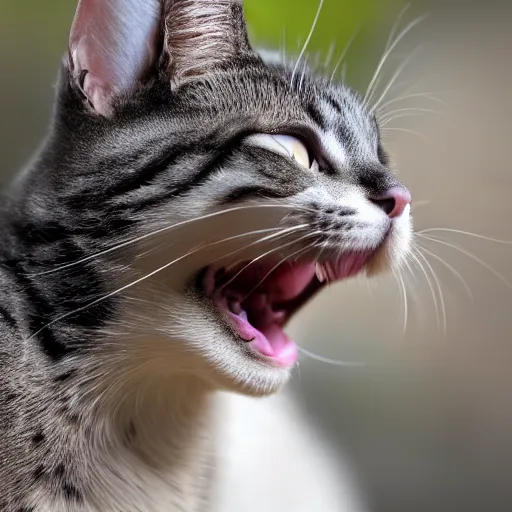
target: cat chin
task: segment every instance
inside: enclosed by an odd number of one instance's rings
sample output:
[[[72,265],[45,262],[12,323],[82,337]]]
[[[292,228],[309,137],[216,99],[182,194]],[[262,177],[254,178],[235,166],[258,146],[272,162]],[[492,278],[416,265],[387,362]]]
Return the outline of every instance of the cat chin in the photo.
[[[196,289],[191,288],[185,293],[168,290],[165,296],[160,295],[157,303],[134,297],[127,304],[121,324],[130,327],[131,333],[129,343],[125,342],[122,357],[130,359],[131,365],[147,361],[144,380],[153,380],[166,379],[170,375],[194,375],[199,379],[207,382],[211,389],[228,391],[256,397],[270,395],[278,391],[288,380],[294,364],[286,366],[278,365],[270,358],[266,358],[252,349],[232,331],[211,302],[206,300]],[[147,287],[139,292],[142,297],[146,297],[155,291]],[[141,320],[134,324],[133,318]]]
[[[271,395],[277,392],[290,378],[294,365],[282,366],[275,364],[271,359],[262,356],[252,349],[236,335],[228,330],[224,321],[216,312],[212,314],[216,316],[203,329],[205,333],[203,340],[209,340],[198,345],[195,339],[187,339],[186,344],[195,351],[190,353],[190,362],[193,373],[209,382],[212,388],[221,391],[227,391],[249,396],[260,397]],[[212,313],[211,307],[208,307],[208,315]]]
[[[257,398],[270,396],[276,393],[287,383],[291,376],[291,369],[264,368],[256,369],[253,361],[248,360],[246,371],[251,377],[245,377],[240,380],[240,375],[244,370],[243,366],[232,370],[226,369],[214,371],[208,380],[215,389],[219,391],[224,391]]]

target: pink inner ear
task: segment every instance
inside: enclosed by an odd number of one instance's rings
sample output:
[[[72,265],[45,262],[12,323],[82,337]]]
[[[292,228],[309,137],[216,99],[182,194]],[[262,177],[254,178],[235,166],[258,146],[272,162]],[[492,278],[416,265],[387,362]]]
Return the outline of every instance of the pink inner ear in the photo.
[[[117,91],[113,88],[119,83],[114,75],[109,74],[109,70],[103,67],[105,62],[100,59],[94,48],[88,47],[88,36],[83,36],[80,40],[76,41],[72,57],[75,68],[75,75],[77,80],[80,80],[82,71],[87,71],[81,86],[83,92],[97,112],[108,117],[111,113],[111,101]]]
[[[109,115],[112,110],[112,105],[117,94],[128,92],[136,88],[148,67],[154,60],[160,13],[160,0],[80,0],[70,36],[70,52],[75,79],[81,76],[83,71],[88,71],[83,86],[83,90],[95,110],[102,115]]]
[[[104,116],[108,117],[112,114],[111,103],[111,99],[115,96],[114,91],[109,87],[107,83],[103,81],[96,76],[90,73],[85,76],[82,88],[84,93],[97,112]]]

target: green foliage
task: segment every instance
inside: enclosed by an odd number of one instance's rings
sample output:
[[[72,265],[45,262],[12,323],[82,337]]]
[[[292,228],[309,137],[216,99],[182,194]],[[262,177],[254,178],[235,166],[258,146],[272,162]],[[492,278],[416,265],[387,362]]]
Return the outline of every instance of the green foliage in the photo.
[[[351,78],[357,81],[360,76],[368,72],[371,63],[361,64],[369,54],[374,55],[380,52],[383,46],[382,35],[389,31],[388,25],[400,10],[402,3],[397,0],[325,0],[314,32],[307,49],[309,55],[318,56],[322,62],[330,60],[329,70],[333,68],[349,41],[357,35],[351,46],[349,56],[350,66],[349,70]],[[319,5],[319,0],[245,0],[245,9],[252,39],[255,43],[273,48],[286,49],[287,53],[298,55],[309,33]],[[332,51],[332,59],[328,57]]]
[[[78,0],[34,0],[30,1],[16,0],[0,0],[0,40],[3,44],[11,39],[18,40],[20,30],[24,35],[24,45],[37,45],[38,51],[43,49],[54,54],[62,53],[65,49],[67,36]]]
[[[316,0],[245,0],[245,8],[253,39],[261,43],[267,43],[273,46],[282,46],[283,40],[283,33],[285,33],[287,45],[291,51],[297,50],[298,42],[304,42],[309,32],[320,2]],[[334,42],[341,44],[349,39],[359,27],[363,28],[374,25],[385,17],[393,2],[380,0],[353,0],[349,1],[331,0],[325,0],[320,15],[317,27],[313,35],[309,49],[325,51]]]
[[[308,53],[319,57],[324,63],[332,47],[331,69],[347,43],[359,29],[359,34],[353,44],[349,56],[349,76],[351,82],[357,82],[368,73],[374,63],[373,57],[382,50],[383,39],[402,4],[402,0],[325,0],[318,24],[308,47]],[[65,51],[67,37],[77,0],[41,0],[28,2],[19,0],[0,0],[0,42],[4,48],[11,41],[17,41],[19,52],[28,52],[32,48],[40,55],[59,55]],[[290,54],[298,54],[308,35],[319,4],[319,0],[244,0],[252,40],[259,45],[286,50]],[[20,30],[24,34],[20,43]],[[368,55],[373,56],[368,63]]]

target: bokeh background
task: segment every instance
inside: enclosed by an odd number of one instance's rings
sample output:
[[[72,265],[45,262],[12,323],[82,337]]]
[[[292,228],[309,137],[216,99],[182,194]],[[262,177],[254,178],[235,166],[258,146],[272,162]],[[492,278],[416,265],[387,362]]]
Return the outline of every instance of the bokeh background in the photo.
[[[292,384],[305,411],[323,425],[323,436],[351,462],[373,512],[512,511],[512,267],[512,245],[447,231],[430,231],[424,234],[438,238],[441,242],[417,238],[432,269],[426,268],[429,278],[412,262],[412,272],[404,271],[408,308],[404,307],[404,295],[393,276],[373,282],[362,280],[336,285],[317,298],[292,325],[290,331],[307,350],[336,361],[365,361],[365,366],[330,364],[304,357]],[[415,1],[404,14],[402,28],[422,14],[430,15],[404,38],[384,67],[379,90],[383,91],[399,66],[412,54],[409,62],[385,99],[414,96],[388,105],[390,110],[400,109],[385,127],[384,134],[398,173],[414,194],[415,229],[451,228],[512,242],[512,163],[512,2],[485,0]],[[0,0],[0,183],[5,182],[16,170],[25,165],[42,140],[50,115],[54,81],[76,4],[74,0]],[[392,0],[326,0],[308,51],[311,59],[331,72],[350,37],[360,29],[337,75],[363,91],[370,80],[403,3]],[[308,33],[318,5],[316,0],[245,0],[253,41],[297,54]]]

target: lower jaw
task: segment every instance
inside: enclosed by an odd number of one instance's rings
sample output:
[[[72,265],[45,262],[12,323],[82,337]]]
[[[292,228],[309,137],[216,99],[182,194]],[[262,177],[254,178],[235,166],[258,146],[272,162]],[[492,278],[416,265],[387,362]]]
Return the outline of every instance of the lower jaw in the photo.
[[[222,316],[238,337],[247,345],[247,349],[256,357],[275,367],[287,370],[296,364],[298,357],[298,346],[283,330],[286,323],[296,311],[308,301],[327,283],[343,280],[361,273],[364,269],[369,256],[368,254],[353,254],[343,262],[329,263],[319,266],[312,263],[294,263],[290,270],[286,268],[276,271],[274,277],[269,280],[271,284],[262,285],[263,291],[260,295],[268,300],[265,306],[257,305],[256,310],[259,314],[257,327],[251,322],[254,318],[247,318],[247,314],[242,308],[239,314],[232,311],[224,295],[212,296]],[[275,288],[279,289],[278,300],[276,300]],[[287,278],[287,274],[293,274],[293,280]],[[256,316],[254,312],[249,311],[249,317]],[[298,285],[300,292],[296,294]],[[246,309],[255,306],[251,304]]]
[[[269,362],[274,365],[281,368],[290,368],[297,362],[298,356],[298,348],[296,343],[288,337],[281,327],[274,324],[265,329],[266,334],[253,327],[250,323],[246,321],[238,315],[228,312],[229,321],[233,326],[238,334],[247,344],[249,349],[260,358],[262,357]],[[274,332],[267,332],[270,330]]]

